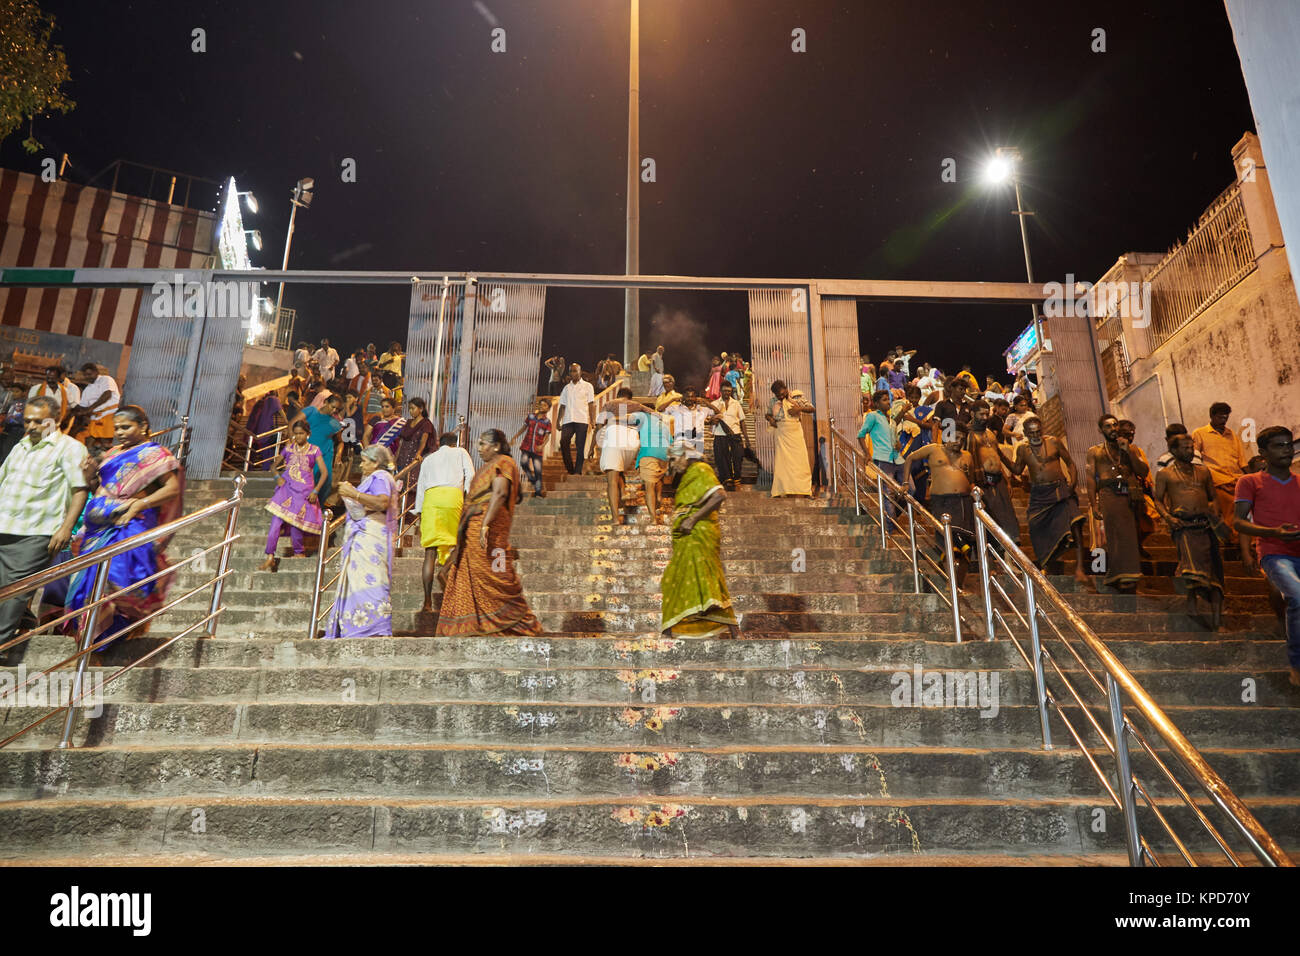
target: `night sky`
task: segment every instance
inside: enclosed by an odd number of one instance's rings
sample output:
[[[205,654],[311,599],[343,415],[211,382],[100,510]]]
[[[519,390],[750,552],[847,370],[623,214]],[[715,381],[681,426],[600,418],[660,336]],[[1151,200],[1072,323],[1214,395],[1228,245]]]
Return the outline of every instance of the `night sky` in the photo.
[[[1036,279],[1097,278],[1124,251],[1165,251],[1233,177],[1229,149],[1254,123],[1222,2],[877,2],[873,0],[642,0],[641,155],[656,159],[657,182],[642,185],[641,272],[647,274],[1023,281],[1023,257],[1010,188],[990,189],[977,178],[981,160],[997,145],[1020,146]],[[117,157],[219,179],[231,175],[259,196],[261,213],[245,221],[267,239],[253,263],[278,268],[289,214],[288,190],[302,175],[316,178],[316,202],[298,215],[291,269],[623,273],[628,5],[624,0],[383,0],[368,2],[45,2],[71,67],[74,112],[37,121],[45,155],[71,154],[68,179],[83,183]],[[1001,352],[1030,319],[1027,308],[861,304],[861,346],[877,361],[886,347],[905,343],[949,371],[968,361],[979,375],[1003,370]],[[299,337],[330,336],[339,348],[405,336],[409,290],[288,286],[284,303],[299,310]],[[590,363],[622,344],[622,291],[556,290],[549,294],[543,347]],[[657,312],[705,324],[704,346],[713,351],[748,348],[745,296],[738,293],[667,294],[642,293],[642,347],[657,345],[651,322]],[[4,166],[37,172],[39,159],[21,151],[22,132],[0,150]],[[507,53],[490,52],[492,20],[507,31]],[[207,53],[190,52],[192,28],[207,29]],[[940,181],[943,158],[957,160],[957,184]],[[340,163],[357,160],[357,183],[340,183]],[[790,51],[793,28],[806,29],[808,53]],[[1106,29],[1107,53],[1089,50],[1095,27]]]

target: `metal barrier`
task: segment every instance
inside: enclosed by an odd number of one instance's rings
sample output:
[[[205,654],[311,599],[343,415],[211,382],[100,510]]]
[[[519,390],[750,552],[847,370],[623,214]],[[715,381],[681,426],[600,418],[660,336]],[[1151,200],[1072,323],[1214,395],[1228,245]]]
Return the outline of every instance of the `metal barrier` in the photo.
[[[337,594],[343,571],[340,559],[340,569],[327,581],[323,581],[327,566],[342,555],[342,544],[332,550],[328,544],[332,536],[341,529],[347,517],[344,513],[335,520],[332,509],[325,508],[323,512],[322,529],[317,554],[317,562],[307,637],[314,640],[320,632],[320,620],[332,611],[337,601]],[[419,518],[418,503],[415,511],[409,511],[404,502],[399,513],[397,537],[392,544],[394,548],[398,547],[403,537],[413,524],[418,524]],[[397,493],[405,499],[409,490],[407,481],[412,473],[418,474],[418,467],[423,462],[417,458],[394,476],[399,488]],[[335,600],[322,610],[321,605],[324,593],[331,586],[335,587]]]
[[[289,427],[285,425],[257,434],[249,433],[244,460],[243,474],[247,474],[251,470],[264,470],[263,466],[275,461],[278,457],[282,446],[288,437]],[[254,460],[254,447],[257,442],[272,435],[276,436],[274,447],[269,453],[264,453]]]
[[[212,594],[207,615],[130,664],[118,669],[102,681],[105,686],[157,655],[197,629],[206,627],[208,637],[215,636],[219,617],[225,609],[222,600],[225,579],[233,572],[228,567],[232,545],[238,538],[235,529],[244,493],[245,478],[238,474],[232,497],[175,520],[141,533],[102,550],[80,556],[0,588],[0,602],[20,598],[88,568],[96,568],[90,604],[68,612],[0,644],[0,653],[28,641],[34,636],[82,616],[77,652],[0,694],[0,701],[61,669],[75,663],[76,673],[70,684],[68,702],[1,741],[2,748],[59,713],[67,713],[59,749],[69,747],[76,705],[87,695],[83,688],[90,655],[173,609],[210,586]],[[106,595],[111,560],[135,548],[155,542],[213,517],[226,516],[224,536],[217,542],[133,584]],[[95,637],[102,607],[128,593],[199,561],[218,549],[221,553],[214,577],[173,599],[151,613],[104,637]]]
[[[1163,865],[1144,835],[1138,812],[1143,806],[1154,820],[1153,828],[1167,835],[1183,863],[1200,865],[1132,764],[1134,756],[1143,756],[1186,808],[1232,866],[1242,866],[1243,860],[1170,768],[1171,755],[1211,806],[1221,811],[1258,861],[1268,866],[1293,866],[1286,853],[1112,652],[982,506],[979,489],[972,490],[976,545],[971,556],[978,564],[985,639],[1009,638],[1033,676],[1044,750],[1053,749],[1050,715],[1054,712],[1123,817],[1129,865]],[[936,518],[892,479],[879,471],[835,429],[832,419],[831,452],[832,495],[846,498],[851,489],[856,515],[866,515],[881,528],[881,549],[895,548],[912,563],[914,591],[920,593],[922,579],[952,607],[956,641],[961,642],[965,621],[960,610],[961,592],[955,575],[950,515]],[[940,532],[946,554],[938,557],[916,542],[917,519]],[[1094,757],[1086,732],[1089,728],[1115,762],[1113,776]],[[908,520],[906,528],[888,513],[887,496],[906,506]],[[1065,666],[1048,649],[1046,641],[1059,642]],[[1081,682],[1098,696],[1090,703],[1076,685]],[[1081,672],[1072,680],[1064,668],[1074,663]],[[1083,733],[1075,724],[1080,718],[1087,723]],[[990,574],[995,561],[1004,574]],[[1090,665],[1079,645],[1094,658]],[[1023,613],[1013,596],[1023,599]]]
[[[180,462],[184,467],[188,455],[190,440],[189,416],[183,416],[179,424],[149,434],[148,440],[153,441],[167,448]],[[175,439],[169,439],[165,442],[158,442],[159,438],[174,432],[179,432]]]

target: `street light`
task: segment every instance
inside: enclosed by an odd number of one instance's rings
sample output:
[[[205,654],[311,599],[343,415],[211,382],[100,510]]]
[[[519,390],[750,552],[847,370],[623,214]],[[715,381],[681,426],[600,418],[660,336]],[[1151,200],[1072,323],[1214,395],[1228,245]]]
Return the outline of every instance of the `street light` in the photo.
[[[999,185],[1010,179],[1014,188],[1016,199],[1016,208],[1013,212],[1019,220],[1027,277],[1030,283],[1034,282],[1029,245],[1027,236],[1026,217],[1033,215],[1032,211],[1025,210],[1023,206],[1019,175],[1019,164],[1022,157],[1018,147],[998,147],[984,168],[984,178],[989,184]],[[1035,357],[1035,368],[1041,379],[1041,359],[1044,349],[1041,321],[1038,306],[1031,303],[1037,353]]]
[[[286,237],[286,243],[281,272],[287,270],[291,242],[294,230],[297,207],[308,208],[313,198],[314,178],[304,177],[297,182],[291,193],[291,217]],[[278,324],[281,311],[284,288],[283,279],[279,285],[279,290],[275,310],[275,320]]]
[[[243,197],[246,205],[249,211],[254,214],[258,213],[258,205],[255,195],[250,191],[237,192],[237,195]]]
[[[246,237],[251,237],[249,241],[255,250],[261,251],[263,247],[262,237],[259,230],[245,230],[244,232]]]

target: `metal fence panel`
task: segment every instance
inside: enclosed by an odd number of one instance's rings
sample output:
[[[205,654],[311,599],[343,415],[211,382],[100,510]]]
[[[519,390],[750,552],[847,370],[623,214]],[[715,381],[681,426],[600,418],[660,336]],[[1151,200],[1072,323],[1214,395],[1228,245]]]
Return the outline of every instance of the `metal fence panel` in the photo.
[[[472,352],[467,419],[472,437],[489,428],[499,428],[508,437],[516,431],[527,414],[536,392],[541,354],[546,287],[509,284],[479,283],[473,319]]]
[[[413,284],[412,290],[404,372],[405,378],[404,394],[406,398],[420,397],[429,402],[429,417],[441,430],[455,425],[455,399],[459,364],[456,360],[458,356],[463,309],[463,285],[453,283],[447,286],[445,304],[443,298],[443,282],[420,282]],[[437,349],[441,315],[441,350]],[[436,378],[438,394],[433,393]],[[435,376],[435,360],[439,367]]]
[[[160,295],[151,288],[143,292],[137,318],[137,332],[123,389],[123,402],[141,405],[149,415],[153,430],[162,430],[178,424],[188,414],[191,434],[187,473],[191,479],[211,479],[219,477],[248,328],[249,315],[220,316],[205,314],[220,310],[220,303],[207,276],[204,281],[204,316],[176,315],[182,304],[170,289]],[[239,294],[233,300],[242,312],[250,304]]]
[[[851,436],[857,433],[861,406],[860,361],[857,302],[853,299],[823,297],[821,301],[823,326],[825,338],[827,386],[830,404],[829,415],[834,417],[836,429],[843,434]]]
[[[802,390],[809,401],[813,401],[808,312],[801,290],[750,290],[749,295],[752,364],[754,368],[756,431],[756,451],[761,464],[758,487],[770,488],[775,451],[774,432],[762,419],[772,397],[770,386],[774,380],[783,380],[791,391]],[[794,311],[801,303],[805,311]]]

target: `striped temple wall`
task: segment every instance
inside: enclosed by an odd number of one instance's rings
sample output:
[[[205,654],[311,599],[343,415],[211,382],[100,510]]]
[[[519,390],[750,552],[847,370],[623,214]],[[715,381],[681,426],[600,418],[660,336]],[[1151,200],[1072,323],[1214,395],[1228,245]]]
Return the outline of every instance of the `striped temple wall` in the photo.
[[[0,267],[101,268],[201,268],[213,252],[212,237],[216,214],[62,181],[46,183],[33,174],[0,168]],[[0,326],[92,339],[124,345],[118,378],[125,370],[145,290],[119,289],[0,289]]]
[[[802,390],[806,399],[815,403],[812,385],[809,321],[806,302],[797,303],[792,290],[749,290],[750,344],[754,374],[756,429],[756,451],[762,467],[758,488],[770,487],[775,450],[774,431],[761,420],[772,397],[770,389],[772,382],[779,379],[785,382],[790,391]],[[795,311],[796,304],[803,304],[804,311]]]

